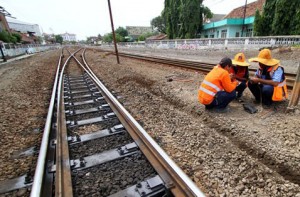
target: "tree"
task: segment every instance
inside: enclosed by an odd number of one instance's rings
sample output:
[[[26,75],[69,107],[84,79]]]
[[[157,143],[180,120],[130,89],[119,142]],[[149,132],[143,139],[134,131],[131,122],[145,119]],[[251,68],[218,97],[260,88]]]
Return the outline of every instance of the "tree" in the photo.
[[[195,38],[198,30],[199,30],[200,24],[202,27],[202,19],[201,8],[199,4],[199,1],[193,0],[188,0],[181,4],[180,9],[180,23],[181,25],[178,33],[180,38],[184,38],[188,39],[191,38]],[[200,19],[199,17],[200,15]]]
[[[260,36],[279,35],[291,35],[300,34],[300,24],[299,26],[300,20],[300,0],[266,0],[266,2],[263,11],[260,16],[256,15],[256,18],[254,24],[254,30],[255,34]]]
[[[298,8],[297,11],[295,19],[296,26],[295,24],[296,27],[294,32],[293,33],[293,34],[298,35],[300,35],[300,8]]]
[[[119,28],[115,30],[115,33],[120,35],[121,36],[125,38],[127,35],[128,37],[128,32],[125,28],[121,27],[117,27]]]
[[[262,22],[262,17],[259,11],[260,10],[256,10],[254,24],[254,35],[257,36],[262,36],[264,33],[264,24]]]
[[[9,32],[5,31],[1,31],[0,34],[0,40],[2,40],[4,42],[8,43],[12,43],[16,44],[17,42],[21,42],[21,38],[22,38],[20,34],[16,33],[14,33],[10,34]]]
[[[164,18],[162,16],[158,16],[156,17],[151,20],[151,24],[152,28],[156,30],[161,33],[166,33],[166,24]]]
[[[276,2],[278,0],[266,0],[263,11],[261,15],[261,17],[260,22],[263,27],[260,30],[260,36],[267,36],[272,35],[272,25],[275,14]]]
[[[165,0],[165,4],[162,16],[164,18],[166,25],[166,33],[170,39],[177,38],[195,38],[202,28],[203,21],[203,17],[212,17],[211,11],[206,7],[202,5],[202,0],[188,0],[184,1],[180,0]]]
[[[207,20],[212,18],[213,16],[213,14],[209,8],[203,5],[200,6],[200,7],[203,20],[203,22],[207,21]]]
[[[272,26],[272,28],[274,35],[291,35],[293,31],[294,33],[296,30],[296,25],[295,21],[297,10],[298,8],[299,10],[299,4],[300,6],[299,0],[277,0],[276,5],[274,20]]]
[[[55,35],[55,39],[56,43],[58,43],[62,44],[63,41],[63,37],[60,35]]]
[[[20,43],[22,39],[22,36],[20,34],[16,33],[12,33],[13,34],[11,35],[15,37],[17,42]]]
[[[111,43],[113,41],[113,37],[112,33],[108,33],[103,36],[103,40],[104,42]]]
[[[0,40],[2,40],[4,42],[9,43],[10,41],[9,33],[6,31],[1,31],[0,34]]]

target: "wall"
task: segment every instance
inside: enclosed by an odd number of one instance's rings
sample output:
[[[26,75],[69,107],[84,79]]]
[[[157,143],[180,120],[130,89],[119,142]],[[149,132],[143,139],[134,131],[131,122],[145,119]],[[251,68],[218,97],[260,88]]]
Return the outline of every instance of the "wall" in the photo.
[[[36,45],[38,44],[32,45],[18,45],[8,44],[4,44],[4,47],[2,48],[4,55],[8,57],[12,57],[27,54],[32,54],[34,53],[46,51],[52,49],[56,49],[60,48],[60,45],[52,44],[54,45]],[[2,54],[0,52],[0,58],[2,58]]]
[[[290,46],[296,44],[300,45],[300,36],[285,36],[283,37],[278,36],[274,37],[254,37],[244,38],[246,37],[240,38],[225,38],[227,39],[217,38],[212,39],[206,38],[201,39],[179,40],[172,40],[152,41],[148,41],[145,44],[141,43],[118,43],[118,46],[123,47],[138,47],[159,48],[185,50],[190,50],[209,49],[214,48],[223,49],[227,48],[236,49],[258,49],[263,47],[286,46]],[[105,45],[107,44],[102,44]],[[114,45],[109,45],[112,46]]]

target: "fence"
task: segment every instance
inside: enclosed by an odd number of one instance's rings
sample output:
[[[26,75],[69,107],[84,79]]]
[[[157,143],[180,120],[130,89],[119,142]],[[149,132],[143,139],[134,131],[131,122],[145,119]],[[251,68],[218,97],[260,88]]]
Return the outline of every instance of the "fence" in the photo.
[[[45,45],[33,44],[25,45],[19,44],[9,44],[5,43],[7,44],[2,44],[2,49],[5,57],[12,57],[21,55],[26,54],[30,54],[45,51],[52,49],[55,49],[60,48],[60,45],[58,44]],[[2,59],[2,55],[0,52],[0,56]]]
[[[196,50],[203,49],[216,48],[223,49],[221,48],[242,49],[258,49],[264,47],[274,47],[285,46],[300,45],[300,36],[275,36],[273,37],[264,37],[230,38],[213,38],[193,39],[171,40],[150,41],[146,41],[146,43],[129,43],[131,42],[118,43],[118,47],[142,47],[162,49],[167,49],[190,50]],[[114,46],[111,44],[102,44],[105,46]]]

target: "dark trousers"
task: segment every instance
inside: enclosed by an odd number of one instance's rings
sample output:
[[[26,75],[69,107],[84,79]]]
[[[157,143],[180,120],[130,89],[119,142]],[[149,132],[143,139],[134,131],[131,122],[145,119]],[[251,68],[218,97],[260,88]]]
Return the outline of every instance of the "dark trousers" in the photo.
[[[247,85],[246,86],[246,81],[242,81],[236,88],[237,94],[237,98],[240,98],[242,95],[244,90],[246,89]]]
[[[249,83],[248,86],[250,90],[254,96],[256,100],[256,101],[261,102],[266,105],[271,105],[272,103],[272,97],[274,89],[275,88],[271,85],[259,84],[255,84]]]
[[[224,91],[220,91],[216,94],[214,99],[211,104],[207,105],[206,104],[206,109],[213,109],[211,108],[221,109],[225,108],[230,102],[236,98],[236,92],[235,90],[229,93]]]

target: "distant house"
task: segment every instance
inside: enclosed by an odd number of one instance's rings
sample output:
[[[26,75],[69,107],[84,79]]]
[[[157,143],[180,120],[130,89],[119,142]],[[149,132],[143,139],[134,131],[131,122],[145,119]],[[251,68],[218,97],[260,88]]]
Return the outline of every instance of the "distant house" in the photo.
[[[13,18],[11,18],[11,14],[7,12],[4,8],[0,6],[0,31],[7,31],[9,34],[14,33],[21,35],[21,43],[31,44],[34,43],[39,42],[39,40],[37,36],[41,36],[39,25],[35,24],[33,24],[17,20]]]
[[[244,16],[245,6],[242,6],[234,9],[222,19],[215,21],[211,21],[205,24],[204,25],[202,33],[202,37],[211,38],[222,38],[245,37],[252,37],[253,35],[253,25],[255,17],[255,14],[256,10],[262,11],[266,0],[260,0],[247,4],[246,8],[245,17],[244,19]]]
[[[63,34],[59,34],[62,36],[63,40],[64,41],[71,42],[72,41],[76,41],[76,34],[67,33],[67,32]]]
[[[146,33],[152,33],[154,32],[152,28],[153,27],[141,26],[126,26],[126,29],[128,33],[128,36],[132,38],[134,40],[138,39],[139,36]]]
[[[28,34],[36,36],[42,36],[39,25],[37,24],[33,24],[25,22],[11,18],[7,17],[7,21],[10,29],[15,30],[13,31],[19,32],[24,34]]]
[[[167,39],[167,35],[165,34],[158,34],[160,35],[156,35],[146,38],[146,41],[150,41],[161,40]]]

